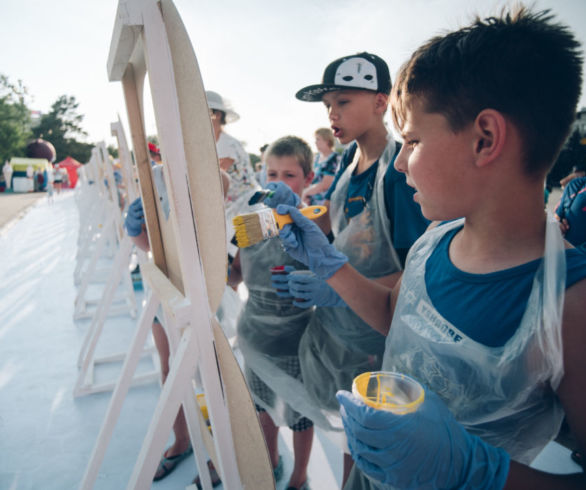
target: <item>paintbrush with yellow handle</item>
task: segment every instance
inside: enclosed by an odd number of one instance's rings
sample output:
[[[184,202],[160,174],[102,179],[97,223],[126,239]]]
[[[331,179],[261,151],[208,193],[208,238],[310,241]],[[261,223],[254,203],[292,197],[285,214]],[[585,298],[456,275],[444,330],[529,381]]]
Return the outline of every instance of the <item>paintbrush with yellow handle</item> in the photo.
[[[235,235],[238,247],[243,248],[253,245],[261,241],[278,236],[280,230],[287,224],[294,223],[288,214],[282,215],[270,208],[266,208],[256,212],[235,216],[232,221],[235,229]],[[324,206],[309,206],[299,210],[306,217],[313,220],[323,215],[328,209]]]

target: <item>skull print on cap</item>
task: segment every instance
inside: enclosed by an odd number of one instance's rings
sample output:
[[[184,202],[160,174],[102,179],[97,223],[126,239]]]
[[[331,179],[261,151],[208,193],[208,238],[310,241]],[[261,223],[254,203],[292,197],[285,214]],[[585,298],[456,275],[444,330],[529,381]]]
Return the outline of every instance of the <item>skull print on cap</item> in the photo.
[[[307,86],[296,93],[296,98],[305,101],[321,101],[323,94],[338,90],[357,89],[390,94],[391,80],[387,64],[379,56],[364,52],[338,59],[329,64],[324,72],[321,84]]]
[[[363,58],[355,57],[346,60],[338,66],[334,79],[334,84],[348,86],[355,88],[359,87],[364,89],[377,91],[376,67],[371,63]]]

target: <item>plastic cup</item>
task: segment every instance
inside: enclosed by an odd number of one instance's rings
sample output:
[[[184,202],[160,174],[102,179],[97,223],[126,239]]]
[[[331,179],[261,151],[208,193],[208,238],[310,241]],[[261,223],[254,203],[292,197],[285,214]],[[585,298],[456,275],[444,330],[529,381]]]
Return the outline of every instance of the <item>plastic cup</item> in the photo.
[[[416,411],[421,403],[423,402],[425,393],[423,387],[414,379],[406,375],[393,372],[375,371],[377,372],[365,372],[355,378],[352,387],[352,393],[363,401],[367,405],[380,410],[386,410],[398,415],[408,414]]]
[[[271,274],[286,275],[289,273],[285,270],[285,265],[281,265],[279,266],[275,266],[270,268],[270,270]],[[288,287],[285,289],[275,289],[279,292],[283,292],[287,293],[289,292]]]
[[[211,426],[209,418],[209,415],[205,398],[205,394],[197,394],[196,397],[199,407],[202,413],[204,419],[208,428],[211,432]]]

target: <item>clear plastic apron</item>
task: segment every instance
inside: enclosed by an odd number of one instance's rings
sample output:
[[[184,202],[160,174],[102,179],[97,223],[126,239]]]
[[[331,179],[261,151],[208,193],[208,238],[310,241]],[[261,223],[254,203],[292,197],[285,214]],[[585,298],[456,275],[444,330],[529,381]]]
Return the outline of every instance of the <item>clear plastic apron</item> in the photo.
[[[529,464],[548,442],[557,435],[563,416],[563,410],[554,392],[558,387],[563,375],[563,363],[561,333],[561,319],[565,289],[565,254],[559,226],[552,217],[548,216],[544,260],[537,270],[527,307],[517,332],[503,347],[493,348],[482,345],[469,338],[440,315],[432,305],[425,287],[425,263],[444,233],[462,225],[462,220],[440,226],[423,235],[410,250],[387,342],[382,369],[409,374],[439,395],[466,429],[492,445],[505,449],[514,460]],[[393,489],[368,478],[354,467],[344,489],[348,490]]]
[[[316,405],[328,413],[332,424],[337,430],[341,427],[338,410],[339,406],[334,394],[340,389],[350,389],[354,377],[362,372],[379,369],[381,364],[385,338],[363,321],[348,308],[317,307],[301,341],[299,352],[303,379]],[[372,197],[360,214],[348,220],[343,212],[351,176],[357,164],[357,158],[345,171],[340,178],[331,199],[330,213],[336,248],[348,256],[350,264],[367,277],[374,278],[385,276],[400,270],[400,263],[391,241],[390,225],[384,202],[384,177],[395,151],[395,142],[389,134],[389,140],[379,160]]]
[[[246,369],[252,371],[276,396],[268,403],[256,393],[252,393],[256,403],[267,410],[277,425],[290,425],[296,422],[292,418],[292,410],[299,413],[293,415],[299,418],[302,414],[311,419],[321,415],[308,403],[309,397],[302,383],[299,372],[298,346],[301,337],[313,313],[311,309],[303,309],[293,306],[291,298],[279,298],[271,286],[270,267],[282,265],[293,265],[297,270],[307,269],[304,265],[292,259],[283,249],[278,239],[270,239],[248,248],[240,249],[240,259],[243,278],[249,293],[248,299],[241,312],[237,325],[237,342],[243,356]]]
[[[449,230],[462,224],[462,220],[441,226],[420,238],[410,252],[385,351],[383,369],[409,374],[434,391],[444,400],[456,418],[469,431],[492,445],[505,449],[514,460],[529,464],[548,442],[557,435],[563,416],[563,410],[554,392],[558,387],[563,374],[563,359],[561,335],[561,319],[565,287],[566,271],[564,245],[557,222],[549,215],[546,230],[546,244],[544,258],[536,273],[526,309],[516,333],[504,346],[493,348],[475,342],[441,316],[432,305],[425,287],[425,263],[441,237]]]

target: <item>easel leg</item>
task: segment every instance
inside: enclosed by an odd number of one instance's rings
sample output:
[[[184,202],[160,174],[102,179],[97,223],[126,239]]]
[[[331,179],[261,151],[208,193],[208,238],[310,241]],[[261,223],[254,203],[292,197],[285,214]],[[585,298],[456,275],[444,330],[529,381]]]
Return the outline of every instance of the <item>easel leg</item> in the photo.
[[[124,400],[132,381],[133,376],[142,353],[142,350],[160,302],[150,293],[141,315],[138,327],[123,366],[121,374],[113,394],[87,468],[79,489],[88,490],[93,488],[96,479],[115,426],[121,411]]]
[[[151,483],[167,439],[180,406],[188,397],[195,398],[192,392],[191,383],[198,361],[198,349],[191,337],[191,332],[189,329],[182,337],[167,379],[164,386],[131,477],[126,489],[139,489],[148,488]],[[196,407],[185,402],[185,410],[192,443],[200,444],[197,432],[193,424],[198,424],[197,420],[193,420],[191,414]],[[195,456],[202,479],[205,479],[206,463],[203,458]],[[201,449],[194,447],[194,451],[197,455]]]

